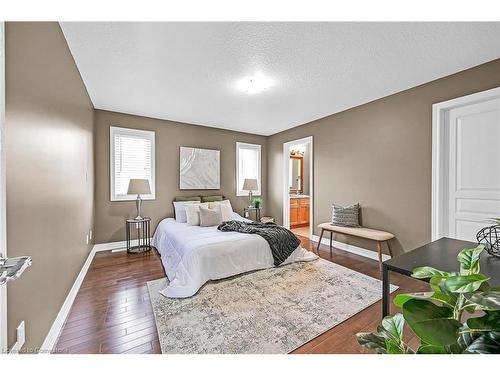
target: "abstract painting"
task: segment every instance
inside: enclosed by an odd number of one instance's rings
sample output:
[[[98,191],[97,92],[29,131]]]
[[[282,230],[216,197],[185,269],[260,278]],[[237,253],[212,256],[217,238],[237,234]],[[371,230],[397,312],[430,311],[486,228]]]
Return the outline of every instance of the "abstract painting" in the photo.
[[[220,189],[220,151],[216,150],[196,148],[186,147],[180,147],[180,189],[185,190],[203,190]]]

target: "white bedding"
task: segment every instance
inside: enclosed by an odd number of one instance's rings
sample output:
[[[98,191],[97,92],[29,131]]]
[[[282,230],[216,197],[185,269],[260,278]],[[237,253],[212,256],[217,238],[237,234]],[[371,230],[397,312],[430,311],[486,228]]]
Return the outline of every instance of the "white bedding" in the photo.
[[[189,297],[195,294],[207,281],[220,279],[255,270],[274,267],[271,250],[266,240],[259,235],[234,232],[220,232],[216,226],[212,227],[191,226],[186,223],[179,223],[170,217],[161,221],[156,230],[152,240],[152,245],[158,249],[165,271],[170,282],[168,287],[159,292],[167,297],[176,298]],[[299,246],[287,259],[283,264],[318,259],[315,254],[304,249]],[[249,221],[234,212],[234,220]]]

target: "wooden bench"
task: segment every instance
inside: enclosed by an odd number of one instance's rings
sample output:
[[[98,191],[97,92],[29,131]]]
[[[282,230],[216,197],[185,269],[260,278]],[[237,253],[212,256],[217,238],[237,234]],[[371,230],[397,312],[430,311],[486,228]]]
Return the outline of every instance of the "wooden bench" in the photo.
[[[389,241],[395,237],[393,234],[388,232],[361,227],[349,227],[337,226],[330,223],[324,223],[317,226],[321,229],[321,233],[317,248],[318,253],[322,238],[325,231],[330,232],[330,255],[332,252],[332,234],[337,233],[368,239],[376,241],[379,261],[380,271],[382,268],[382,243],[386,242],[391,258],[393,255]]]

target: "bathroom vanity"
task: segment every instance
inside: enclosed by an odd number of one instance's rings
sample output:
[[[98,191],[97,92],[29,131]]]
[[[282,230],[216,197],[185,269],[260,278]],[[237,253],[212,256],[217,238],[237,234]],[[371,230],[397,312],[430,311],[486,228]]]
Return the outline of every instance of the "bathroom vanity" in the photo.
[[[308,226],[310,219],[310,199],[308,195],[294,194],[290,194],[290,227],[292,228],[304,226]]]

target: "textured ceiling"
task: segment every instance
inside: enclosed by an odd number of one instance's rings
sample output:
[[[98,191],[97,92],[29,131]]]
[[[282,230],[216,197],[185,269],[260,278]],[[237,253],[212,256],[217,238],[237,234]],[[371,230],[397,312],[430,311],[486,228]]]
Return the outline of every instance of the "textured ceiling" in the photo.
[[[128,23],[61,22],[62,28],[95,108],[260,134],[269,135],[392,94],[500,57],[500,23],[225,23]],[[274,80],[274,86],[259,94],[251,95],[238,91],[236,85],[239,79],[259,71]]]

